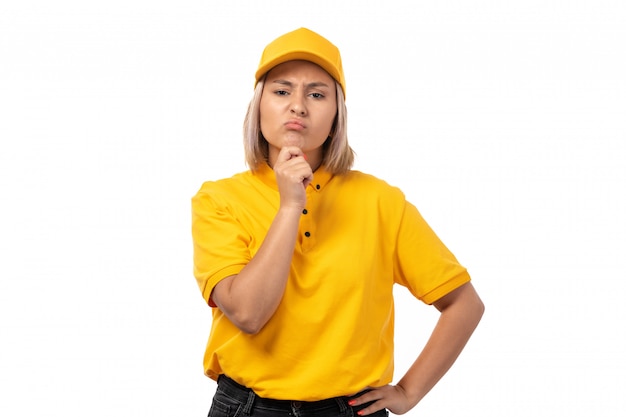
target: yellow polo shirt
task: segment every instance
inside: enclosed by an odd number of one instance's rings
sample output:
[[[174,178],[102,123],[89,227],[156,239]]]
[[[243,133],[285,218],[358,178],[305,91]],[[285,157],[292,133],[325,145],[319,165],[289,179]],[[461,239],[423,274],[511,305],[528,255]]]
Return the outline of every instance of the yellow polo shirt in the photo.
[[[282,300],[275,314],[257,335],[245,334],[232,324],[218,308],[214,308],[212,325],[204,359],[205,374],[214,379],[223,373],[265,398],[310,401],[355,393],[368,386],[381,386],[392,382],[393,373],[394,309],[392,287],[395,282],[405,286],[419,299],[429,304],[470,280],[467,272],[438,238],[412,204],[408,203],[400,190],[375,177],[356,171],[334,177],[322,168],[315,172],[313,181],[307,188],[307,205],[302,214],[289,277]],[[279,195],[273,171],[267,165],[255,173],[248,171],[226,179],[204,183],[192,200],[192,231],[194,246],[194,274],[204,298],[208,303],[213,289],[221,279],[239,273],[257,252],[279,207]]]

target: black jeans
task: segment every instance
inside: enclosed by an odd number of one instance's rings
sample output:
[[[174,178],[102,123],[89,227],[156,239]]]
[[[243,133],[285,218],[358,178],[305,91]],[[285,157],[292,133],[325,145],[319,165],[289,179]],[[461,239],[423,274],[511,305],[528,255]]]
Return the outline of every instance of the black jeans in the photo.
[[[237,383],[228,377],[221,375],[218,380],[218,386],[216,390],[208,417],[243,417],[247,416],[258,417],[348,417],[358,416],[357,411],[366,407],[371,403],[355,407],[348,406],[348,401],[366,392],[366,390],[352,397],[339,397],[311,402],[267,399],[258,396],[251,390]],[[388,411],[384,409],[370,415],[377,417],[388,417]]]

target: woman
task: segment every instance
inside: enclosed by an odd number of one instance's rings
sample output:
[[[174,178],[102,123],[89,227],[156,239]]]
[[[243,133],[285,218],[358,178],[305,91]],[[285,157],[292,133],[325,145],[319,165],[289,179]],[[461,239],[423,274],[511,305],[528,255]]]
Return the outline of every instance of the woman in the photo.
[[[484,307],[470,281],[470,277],[399,190],[376,178],[350,169],[354,158],[346,134],[345,82],[339,50],[325,38],[303,27],[273,40],[264,50],[256,76],[256,87],[244,124],[245,153],[250,170],[227,179],[204,183],[193,200],[194,273],[205,300],[213,309],[213,322],[204,360],[205,374],[219,382],[209,416],[247,415],[264,416],[287,415],[380,415],[405,413],[417,404],[454,363],[481,318]],[[405,286],[419,299],[442,312],[426,346],[400,381],[393,386],[393,283]]]

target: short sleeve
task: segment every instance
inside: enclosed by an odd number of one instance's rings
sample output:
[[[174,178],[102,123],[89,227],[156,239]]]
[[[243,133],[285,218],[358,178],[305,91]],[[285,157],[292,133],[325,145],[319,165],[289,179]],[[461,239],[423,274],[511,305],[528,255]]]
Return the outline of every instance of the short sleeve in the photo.
[[[205,183],[202,188],[192,199],[192,226],[194,275],[204,299],[214,307],[210,300],[211,293],[216,284],[226,277],[238,274],[249,261],[251,257],[248,244],[250,239],[231,208],[226,204],[220,204],[218,195],[212,195]]]
[[[412,294],[425,303],[430,304],[462,285],[470,281],[470,277],[466,269],[462,266],[425,221],[415,206],[405,201],[404,209],[398,231],[395,258],[395,281],[400,284],[406,286]]]

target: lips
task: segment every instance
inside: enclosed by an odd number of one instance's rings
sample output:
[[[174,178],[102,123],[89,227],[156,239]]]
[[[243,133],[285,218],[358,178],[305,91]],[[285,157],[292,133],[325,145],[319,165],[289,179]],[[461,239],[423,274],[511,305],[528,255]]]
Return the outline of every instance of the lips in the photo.
[[[284,123],[284,125],[287,129],[294,130],[301,130],[305,128],[305,124],[300,121],[295,119],[293,119]]]

